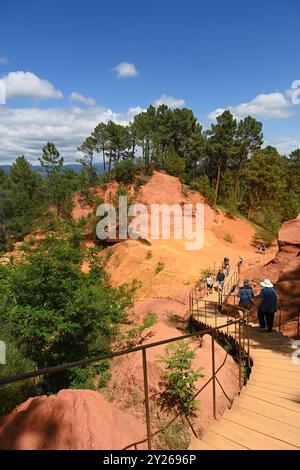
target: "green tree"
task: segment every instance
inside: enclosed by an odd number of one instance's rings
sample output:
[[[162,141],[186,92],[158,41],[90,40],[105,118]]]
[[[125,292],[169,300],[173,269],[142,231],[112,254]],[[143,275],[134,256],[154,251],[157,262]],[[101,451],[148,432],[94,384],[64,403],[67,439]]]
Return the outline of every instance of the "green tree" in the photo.
[[[267,206],[280,213],[280,205],[285,191],[286,185],[284,178],[284,171],[283,160],[282,158],[274,147],[269,146],[263,149],[255,151],[251,159],[245,168],[244,173],[245,182],[247,187],[247,214],[248,218],[253,217],[253,212],[259,213],[263,211],[264,207]]]
[[[95,182],[96,178],[96,171],[93,164],[94,162],[94,153],[96,146],[96,139],[92,136],[88,136],[85,140],[79,148],[78,146],[78,151],[83,155],[80,159],[76,160],[82,165],[84,171],[87,175],[90,188]]]
[[[236,165],[235,174],[235,188],[234,192],[235,200],[237,201],[239,196],[240,184],[240,178],[245,164],[247,160],[251,156],[254,151],[260,148],[263,143],[262,123],[258,122],[255,118],[248,116],[243,120],[238,123],[237,134],[236,134],[238,146],[238,150],[235,156]]]
[[[68,241],[48,238],[37,248],[28,250],[23,263],[17,263],[4,267],[2,273],[2,297],[0,307],[0,323],[5,324],[18,343],[27,358],[35,362],[38,367],[47,367],[101,353],[109,350],[111,338],[116,334],[118,324],[126,318],[125,309],[132,304],[132,288],[125,285],[115,289],[111,288],[104,270],[95,257],[91,263],[90,273],[82,273],[81,266],[84,257],[79,250]],[[67,386],[69,382],[69,372],[46,379],[45,386],[56,389],[61,386]]]
[[[235,138],[237,127],[237,123],[230,112],[227,110],[217,117],[217,123],[212,125],[210,133],[210,138],[208,142],[208,149],[209,155],[213,162],[213,166],[215,167],[215,195],[216,203],[219,196],[219,192],[221,180],[222,172],[226,167],[230,159],[234,156],[237,151],[237,148]]]
[[[62,173],[64,160],[60,155],[60,154],[53,142],[49,142],[42,148],[42,156],[39,160],[42,166],[45,170],[47,175],[49,187],[51,198],[56,207],[57,213],[60,218],[65,197],[66,197],[65,190],[63,183]]]

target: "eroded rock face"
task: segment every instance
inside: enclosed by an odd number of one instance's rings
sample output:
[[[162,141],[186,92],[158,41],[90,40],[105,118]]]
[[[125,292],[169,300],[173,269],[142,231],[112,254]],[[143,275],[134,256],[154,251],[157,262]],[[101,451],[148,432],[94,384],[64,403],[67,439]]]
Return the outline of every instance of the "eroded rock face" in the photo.
[[[5,417],[0,419],[0,450],[91,450],[122,449],[131,444],[145,438],[145,426],[134,417],[119,410],[106,400],[97,392],[89,390],[63,390],[53,397],[42,396],[29,399],[17,407]]]
[[[300,213],[297,218],[283,223],[278,236],[278,252],[273,261],[258,269],[252,269],[243,274],[243,277],[247,277],[252,280],[257,294],[259,293],[260,289],[259,281],[265,278],[269,278],[273,283],[278,293],[282,308],[281,330],[284,334],[293,337],[300,333],[297,331],[298,325],[297,316],[298,318],[298,309],[300,309]],[[279,314],[275,318],[275,326],[278,325]]]
[[[283,252],[286,246],[290,248],[300,249],[300,213],[297,218],[283,223],[279,232],[278,239],[278,243]]]

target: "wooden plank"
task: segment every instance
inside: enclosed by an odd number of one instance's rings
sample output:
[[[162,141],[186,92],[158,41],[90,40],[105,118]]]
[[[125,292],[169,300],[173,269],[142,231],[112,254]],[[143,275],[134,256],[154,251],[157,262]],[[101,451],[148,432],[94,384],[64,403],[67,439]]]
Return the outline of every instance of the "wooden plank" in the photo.
[[[279,421],[245,409],[241,409],[237,406],[234,410],[226,411],[223,416],[223,420],[229,421],[242,426],[246,429],[250,429],[257,432],[274,439],[276,439],[290,445],[300,448],[300,429],[289,425]]]
[[[224,419],[217,423],[213,423],[209,429],[239,444],[252,450],[299,450],[295,446],[288,444],[271,437],[265,435]]]

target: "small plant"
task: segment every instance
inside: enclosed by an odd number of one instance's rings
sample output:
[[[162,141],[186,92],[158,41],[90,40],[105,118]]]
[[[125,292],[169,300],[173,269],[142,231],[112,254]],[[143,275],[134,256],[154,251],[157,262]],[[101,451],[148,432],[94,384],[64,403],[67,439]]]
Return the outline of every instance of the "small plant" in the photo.
[[[234,237],[231,233],[227,232],[226,232],[224,236],[224,241],[228,242],[229,243],[233,243],[234,241]]]
[[[156,274],[160,273],[164,268],[165,266],[163,262],[158,262],[156,268],[155,273],[156,271]]]
[[[162,449],[163,450],[167,449],[174,450],[184,450],[188,449],[190,442],[189,426],[184,421],[178,421],[180,422],[175,422],[171,424],[165,428],[163,422],[160,422],[160,428],[165,429],[158,434],[157,441],[157,445],[158,449]]]
[[[144,329],[148,328],[154,325],[157,321],[157,317],[155,313],[153,312],[149,312],[144,316],[143,320],[143,324],[142,325]]]
[[[152,258],[152,251],[151,250],[147,250],[146,257],[147,261],[148,260]]]
[[[186,417],[192,417],[196,415],[198,404],[194,397],[196,393],[196,382],[199,378],[204,377],[199,370],[193,370],[192,362],[195,357],[195,353],[190,347],[190,343],[182,341],[176,345],[173,344],[168,347],[164,358],[159,360],[166,365],[166,371],[164,377],[164,381],[160,384],[163,389],[159,396],[159,400],[162,412],[163,411],[172,409]]]
[[[157,317],[155,313],[153,312],[149,312],[144,316],[142,325],[132,329],[128,331],[127,336],[127,347],[133,347],[137,344],[140,344],[143,340],[144,339],[142,335],[143,331],[148,328],[149,328],[154,325],[157,321]]]

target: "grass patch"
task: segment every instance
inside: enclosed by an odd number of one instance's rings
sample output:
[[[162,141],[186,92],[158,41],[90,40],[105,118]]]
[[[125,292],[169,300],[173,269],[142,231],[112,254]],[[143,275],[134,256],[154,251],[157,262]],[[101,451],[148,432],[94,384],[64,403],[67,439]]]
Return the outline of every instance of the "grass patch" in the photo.
[[[163,270],[165,266],[163,262],[158,262],[156,268],[155,273],[157,274],[161,272]]]
[[[224,241],[228,242],[229,243],[233,243],[235,241],[234,237],[230,232],[226,232],[224,236]]]

